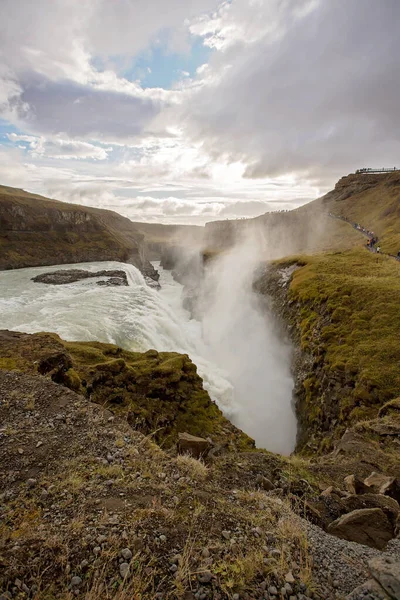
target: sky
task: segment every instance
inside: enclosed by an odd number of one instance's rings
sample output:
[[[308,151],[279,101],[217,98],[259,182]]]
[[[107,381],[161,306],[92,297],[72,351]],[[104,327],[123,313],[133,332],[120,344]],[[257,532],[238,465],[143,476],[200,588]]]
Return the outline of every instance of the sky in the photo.
[[[253,217],[272,210],[292,209],[327,192],[340,177],[362,167],[400,166],[400,0],[35,0],[0,0],[0,184],[18,187],[65,201],[115,210],[135,221],[202,224],[218,219]]]

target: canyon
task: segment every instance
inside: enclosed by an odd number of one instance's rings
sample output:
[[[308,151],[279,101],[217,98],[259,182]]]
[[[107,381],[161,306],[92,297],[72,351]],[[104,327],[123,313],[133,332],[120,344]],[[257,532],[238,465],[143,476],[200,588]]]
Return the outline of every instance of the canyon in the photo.
[[[397,598],[384,582],[385,568],[396,574],[399,546],[400,454],[398,272],[400,264],[392,258],[400,238],[399,204],[400,178],[395,174],[347,176],[326,196],[294,211],[245,220],[217,222],[186,237],[181,229],[158,231],[103,212],[39,199],[37,206],[9,188],[1,199],[1,253],[2,329],[0,345],[0,388],[3,400],[0,457],[4,479],[0,575],[4,589],[41,598],[39,586],[59,594],[114,593],[118,598],[231,598],[364,598]],[[54,269],[54,264],[58,273],[75,267],[92,273],[92,277],[57,286],[29,281]],[[368,253],[363,236],[350,224],[361,223],[377,234],[385,254]],[[124,271],[129,286],[97,287],[101,271]],[[41,582],[28,573],[43,546],[38,562],[46,574]],[[179,453],[181,435],[185,435],[192,456]],[[161,281],[159,292],[147,286],[148,277]],[[63,546],[69,548],[66,570]],[[348,567],[347,555],[358,568]],[[74,232],[78,241],[67,242]]]

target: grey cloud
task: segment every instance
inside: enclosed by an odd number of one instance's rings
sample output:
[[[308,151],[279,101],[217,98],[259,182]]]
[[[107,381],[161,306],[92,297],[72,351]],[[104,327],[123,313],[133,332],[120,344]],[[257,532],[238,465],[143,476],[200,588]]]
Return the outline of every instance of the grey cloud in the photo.
[[[296,19],[281,36],[275,39],[266,36],[250,44],[242,43],[237,44],[211,62],[214,74],[220,73],[220,80],[210,86],[205,85],[193,97],[186,111],[186,125],[196,140],[201,140],[214,157],[231,161],[242,160],[248,165],[246,176],[252,178],[271,176],[291,172],[302,172],[313,177],[335,177],[365,164],[394,164],[400,155],[400,144],[398,111],[400,96],[400,38],[399,34],[400,4],[397,0],[321,0],[312,11]],[[282,7],[290,11],[290,4],[282,3]]]
[[[143,130],[159,112],[162,106],[161,102],[120,92],[99,89],[70,81],[52,81],[46,78],[32,75],[25,78],[21,83],[23,91],[17,103],[22,103],[23,109],[20,114],[21,121],[33,132],[53,135],[61,133],[71,137],[91,137],[97,139],[125,139],[139,135]]]

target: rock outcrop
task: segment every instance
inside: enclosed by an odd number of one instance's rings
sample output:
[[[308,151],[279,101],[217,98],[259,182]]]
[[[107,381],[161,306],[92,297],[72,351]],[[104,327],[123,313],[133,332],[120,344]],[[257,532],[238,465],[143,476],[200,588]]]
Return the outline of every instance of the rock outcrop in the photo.
[[[346,540],[373,547],[381,550],[386,547],[387,543],[393,538],[393,527],[388,518],[382,510],[378,508],[371,508],[369,509],[359,509],[346,514],[330,524],[328,527],[328,532],[336,536]]]
[[[0,270],[27,267],[97,261],[113,260],[133,264],[149,277],[157,279],[157,273],[147,258],[143,234],[139,233],[129,219],[111,211],[65,203],[28,193],[22,190],[0,186]]]
[[[90,278],[107,278],[109,279],[97,282],[97,285],[114,286],[129,286],[126,273],[122,270],[105,270],[93,272],[77,269],[71,269],[67,270],[61,270],[53,272],[43,273],[32,278],[33,282],[54,285],[64,285]]]

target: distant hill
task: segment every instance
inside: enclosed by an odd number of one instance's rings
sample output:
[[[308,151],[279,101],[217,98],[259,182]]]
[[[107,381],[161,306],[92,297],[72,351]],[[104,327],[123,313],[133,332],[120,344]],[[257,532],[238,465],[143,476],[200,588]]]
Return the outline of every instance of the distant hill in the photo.
[[[334,189],[324,196],[292,211],[273,212],[251,219],[207,223],[205,236],[207,248],[218,249],[230,246],[240,236],[247,233],[253,238],[257,237],[269,258],[278,258],[293,254],[313,254],[326,251],[338,251],[351,248],[363,242],[360,234],[346,223],[328,216],[330,213],[359,223],[377,234],[383,251],[396,254],[400,247],[400,173],[348,175],[339,180]]]
[[[144,235],[138,231],[130,220],[112,211],[66,203],[50,199],[15,188],[0,186],[0,269],[4,269],[94,261],[113,260],[131,263],[147,275],[154,276],[154,269],[147,259]]]
[[[135,228],[144,235],[148,255],[151,260],[159,260],[164,251],[167,246],[188,246],[191,248],[202,248],[204,243],[204,238],[205,230],[204,226],[186,225],[170,225],[155,223],[150,223],[132,222]]]

